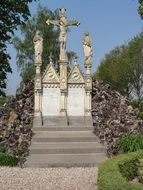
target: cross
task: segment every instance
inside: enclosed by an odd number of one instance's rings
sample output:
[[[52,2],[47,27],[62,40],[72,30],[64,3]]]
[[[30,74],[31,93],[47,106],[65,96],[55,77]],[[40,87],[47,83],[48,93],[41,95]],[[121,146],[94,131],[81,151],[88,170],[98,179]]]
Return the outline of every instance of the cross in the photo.
[[[50,64],[53,64],[52,56],[52,52],[50,52],[49,59],[50,60]]]
[[[68,20],[66,16],[66,10],[65,8],[61,8],[60,10],[59,8],[59,20],[49,20],[49,18],[46,22],[48,25],[53,24],[51,25],[58,26],[60,29],[60,33],[59,37],[60,47],[60,58],[63,54],[63,57],[66,57],[66,46],[67,34],[67,30],[68,26],[72,26],[74,25],[78,26],[80,23],[79,21],[75,20]]]

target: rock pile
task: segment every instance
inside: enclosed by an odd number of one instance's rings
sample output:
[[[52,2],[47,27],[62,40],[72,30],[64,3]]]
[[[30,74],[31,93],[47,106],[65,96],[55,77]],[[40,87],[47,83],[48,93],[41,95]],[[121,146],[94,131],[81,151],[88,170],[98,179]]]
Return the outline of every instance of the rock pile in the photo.
[[[134,133],[137,134],[143,134],[143,120],[139,119],[138,115],[139,113],[138,109],[133,110],[131,106],[129,106],[129,101],[111,88],[110,85],[104,84],[103,82],[93,78],[92,104],[92,108],[93,122],[95,129],[95,133],[99,138],[101,142],[107,145],[107,152],[109,156],[115,155],[117,153],[117,149],[115,145],[115,141],[119,138],[126,134]],[[7,152],[11,154],[17,154],[21,156],[21,162],[23,162],[28,153],[28,149],[32,136],[32,130],[31,130],[33,118],[34,108],[34,85],[33,81],[28,81],[24,86],[21,94],[17,95],[16,98],[12,97],[6,103],[0,110],[0,146],[2,143],[5,147]]]
[[[138,109],[134,109],[129,105],[129,101],[127,99],[111,88],[111,86],[100,81],[95,78],[93,78],[93,82],[92,101],[92,108],[93,122],[95,129],[95,133],[99,138],[101,142],[107,145],[107,154],[110,156],[117,154],[117,149],[115,145],[115,141],[121,137],[126,134],[143,134],[143,122],[138,116],[139,112]]]
[[[7,153],[12,154],[19,155],[21,158],[21,162],[23,162],[25,157],[28,153],[28,147],[30,143],[32,136],[32,132],[31,128],[33,119],[34,107],[34,86],[33,81],[29,81],[23,86],[22,93],[16,96],[16,98],[12,97],[8,99],[8,100],[5,104],[0,110],[0,144],[4,145]]]

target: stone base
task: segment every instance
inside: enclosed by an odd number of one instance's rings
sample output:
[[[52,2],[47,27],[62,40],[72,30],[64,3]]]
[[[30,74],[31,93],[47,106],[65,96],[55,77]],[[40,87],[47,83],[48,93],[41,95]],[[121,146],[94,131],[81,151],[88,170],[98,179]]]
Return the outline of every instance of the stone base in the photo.
[[[58,116],[44,116],[43,119],[43,123],[44,127],[66,127],[67,125],[67,118],[66,117]]]
[[[69,116],[68,119],[68,124],[69,126],[78,127],[93,127],[92,118],[93,117],[87,116]]]
[[[33,127],[42,127],[42,116],[41,112],[35,112],[34,114]]]

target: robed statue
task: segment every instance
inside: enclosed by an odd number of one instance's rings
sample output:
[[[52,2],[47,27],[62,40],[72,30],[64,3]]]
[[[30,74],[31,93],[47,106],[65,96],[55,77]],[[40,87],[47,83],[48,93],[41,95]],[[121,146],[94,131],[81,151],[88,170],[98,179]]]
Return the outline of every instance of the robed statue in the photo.
[[[36,34],[37,35],[35,35],[33,40],[34,44],[35,56],[35,63],[40,63],[38,64],[42,63],[42,59],[43,45],[43,38],[41,36],[39,31],[37,29]]]
[[[92,48],[91,39],[88,32],[87,31],[84,35],[83,42],[83,48],[85,60],[84,59],[85,63],[86,68],[87,67],[91,67],[92,61]]]

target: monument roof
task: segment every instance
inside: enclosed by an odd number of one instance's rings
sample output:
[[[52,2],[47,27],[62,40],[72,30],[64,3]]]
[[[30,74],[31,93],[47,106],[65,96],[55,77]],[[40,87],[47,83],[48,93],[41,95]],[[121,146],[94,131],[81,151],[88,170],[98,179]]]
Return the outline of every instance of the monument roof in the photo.
[[[49,64],[46,69],[43,75],[42,80],[43,83],[51,83],[49,84],[54,83],[60,83],[60,80],[58,75],[55,69],[53,64]]]

